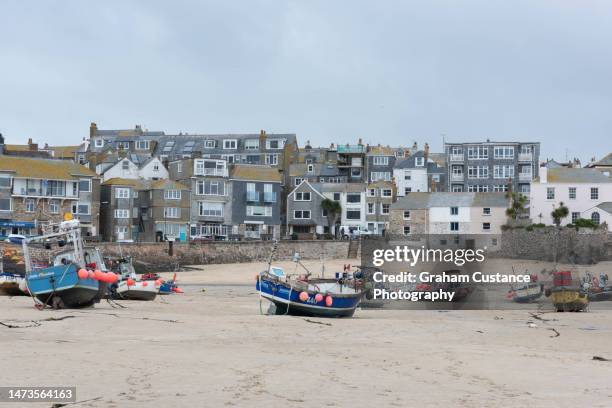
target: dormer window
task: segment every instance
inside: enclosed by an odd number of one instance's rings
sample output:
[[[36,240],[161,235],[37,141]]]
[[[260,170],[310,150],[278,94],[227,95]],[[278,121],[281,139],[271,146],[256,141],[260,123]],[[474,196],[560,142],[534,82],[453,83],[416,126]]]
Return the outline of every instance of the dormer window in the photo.
[[[237,140],[235,139],[227,139],[223,141],[223,148],[226,149],[237,149]]]
[[[215,140],[205,140],[204,144],[204,148],[207,149],[211,149],[215,148]]]
[[[419,167],[423,167],[424,165],[424,157],[416,157],[415,160],[415,166]]]
[[[100,148],[104,146],[104,140],[102,139],[95,139],[95,141],[94,143],[96,148]]]
[[[308,172],[311,173],[314,171],[314,165],[312,164],[308,164]]]

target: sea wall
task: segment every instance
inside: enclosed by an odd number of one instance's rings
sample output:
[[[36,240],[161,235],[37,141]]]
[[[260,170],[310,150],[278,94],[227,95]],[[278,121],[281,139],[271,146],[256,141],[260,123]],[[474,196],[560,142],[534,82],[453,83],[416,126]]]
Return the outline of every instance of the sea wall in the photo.
[[[567,228],[543,227],[530,230],[523,228],[508,229],[502,232],[501,249],[492,256],[500,258],[525,259],[548,261],[555,261],[563,263],[586,264],[592,264],[606,260],[612,260],[612,253],[607,231],[603,228],[595,230],[584,228]]]

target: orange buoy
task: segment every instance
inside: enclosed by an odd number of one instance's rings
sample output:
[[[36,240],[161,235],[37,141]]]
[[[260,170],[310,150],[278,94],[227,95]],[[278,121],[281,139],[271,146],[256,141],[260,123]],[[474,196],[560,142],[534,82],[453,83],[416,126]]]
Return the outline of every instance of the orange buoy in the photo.
[[[105,274],[105,282],[110,283],[115,283],[118,279],[117,275],[116,274],[112,272],[109,272]]]
[[[104,274],[99,270],[95,270],[94,273],[94,279],[98,280],[99,281],[104,281]]]
[[[88,277],[91,279],[94,279],[95,278],[94,271],[91,271],[91,270],[86,273],[88,273]]]
[[[315,301],[318,303],[322,301],[323,299],[323,295],[319,293],[315,295]]]
[[[299,294],[299,298],[302,302],[306,302],[307,301],[309,297],[307,292],[303,291]]]
[[[128,279],[127,280],[127,284],[128,288],[129,286],[133,286],[135,283],[136,282],[132,279],[130,278]]]
[[[148,286],[148,282],[147,281],[143,281],[142,284],[143,288],[144,287]]]
[[[333,303],[333,299],[332,297],[328,295],[325,299],[325,303],[327,307],[331,307]]]
[[[162,279],[157,279],[155,282],[155,283],[157,286],[161,286],[163,282]]]
[[[87,270],[83,269],[79,269],[77,273],[79,279],[87,279],[89,276],[89,274]]]

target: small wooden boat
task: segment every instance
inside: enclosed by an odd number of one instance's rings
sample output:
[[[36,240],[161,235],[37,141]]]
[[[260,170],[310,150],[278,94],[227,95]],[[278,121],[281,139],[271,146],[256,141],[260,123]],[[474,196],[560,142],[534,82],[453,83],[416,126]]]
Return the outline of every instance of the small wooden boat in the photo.
[[[159,290],[156,286],[154,282],[144,281],[135,281],[131,279],[127,279],[119,282],[115,290],[116,296],[113,297],[116,299],[150,301],[155,299]]]
[[[99,301],[107,283],[102,281],[102,276],[105,276],[103,264],[94,266],[103,270],[95,270],[98,275],[94,276],[93,271],[87,271],[86,267],[94,265],[87,260],[94,255],[95,249],[86,251],[81,235],[80,223],[67,214],[64,221],[56,225],[49,225],[51,231],[45,235],[23,239],[23,247],[26,269],[26,278],[27,290],[39,301],[36,306],[42,309],[46,306],[50,306],[54,308],[74,308],[90,306]],[[49,249],[54,241],[59,247],[68,248],[55,256],[51,265],[42,266],[32,261],[30,257],[29,247],[38,243]]]
[[[183,293],[182,289],[177,286],[176,281],[176,272],[171,280],[164,280],[156,273],[148,273],[141,276],[141,280],[145,281],[154,281],[159,287],[158,295],[167,295],[175,293]]]
[[[550,297],[555,309],[559,312],[578,312],[586,309],[589,303],[588,293],[578,285],[574,285],[572,279],[571,271],[553,271],[553,286],[551,289],[547,289],[546,295]]]
[[[508,296],[513,302],[520,303],[530,303],[540,298],[544,293],[544,286],[545,285],[533,282],[521,287],[511,289]]]
[[[612,300],[612,289],[611,285],[603,288],[591,288],[588,293],[588,299],[591,301],[607,301]]]
[[[8,273],[0,273],[0,296],[16,296],[27,295],[20,288],[20,284],[23,280],[23,277],[19,275]]]
[[[362,298],[362,291],[350,286],[343,280],[317,278],[313,279],[297,279],[293,280],[285,275],[281,268],[274,267],[272,271],[265,271],[259,274],[257,279],[256,288],[262,297],[272,302],[276,307],[275,314],[283,314],[320,317],[352,317]]]

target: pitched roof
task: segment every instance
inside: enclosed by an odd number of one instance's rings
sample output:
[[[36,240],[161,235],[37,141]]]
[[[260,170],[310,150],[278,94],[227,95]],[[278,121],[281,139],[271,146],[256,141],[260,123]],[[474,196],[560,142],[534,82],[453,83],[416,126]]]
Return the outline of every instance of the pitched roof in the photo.
[[[394,168],[403,169],[420,169],[426,166],[416,166],[415,162],[417,158],[424,158],[425,156],[424,151],[419,151],[405,159],[400,161],[395,164]],[[427,173],[445,173],[444,169],[440,168],[436,162],[429,157],[426,164],[427,166]]]
[[[98,175],[86,167],[70,161],[62,160],[44,159],[24,157],[8,156],[2,155],[0,159],[0,171],[15,173],[15,177],[23,178],[69,180],[77,179],[81,176],[94,177]]]
[[[166,179],[162,179],[158,180],[155,180],[150,182],[150,189],[166,189],[183,190],[187,190],[190,188],[189,187],[181,183],[172,180]]]
[[[394,156],[395,154],[396,149],[392,148],[388,146],[370,146],[368,149],[368,155],[379,155]]]
[[[366,185],[362,183],[321,183],[321,192],[345,192],[349,193],[354,192],[365,192],[366,188]]]
[[[551,183],[555,182],[562,183],[612,183],[612,178],[605,175],[599,170],[587,168],[569,168],[561,167],[559,168],[551,168],[547,170],[547,182]]]
[[[612,202],[603,202],[596,206],[599,208],[604,211],[609,212],[607,213],[612,214]]]
[[[190,188],[185,185],[175,181],[167,179],[154,180],[136,179],[112,178],[101,184],[104,185],[131,186],[139,190],[162,190],[168,189],[183,190],[187,190]]]
[[[589,165],[590,166],[612,166],[612,153],[610,153],[608,154],[600,160]]]
[[[281,182],[281,176],[277,168],[264,165],[234,165],[231,170],[230,178],[234,179],[258,181]]]
[[[102,185],[116,185],[129,186],[137,188],[142,188],[144,185],[143,180],[137,179],[127,179],[121,178],[115,177],[117,178],[112,178],[102,183]]]
[[[438,207],[507,207],[508,203],[508,199],[505,193],[484,193],[462,192],[437,192],[431,193],[415,192],[399,198],[396,202],[392,204],[391,208],[399,210],[409,210],[424,209]]]
[[[80,146],[52,146],[48,148],[53,152],[53,157],[58,158],[74,158],[75,153],[78,149],[79,151]]]

